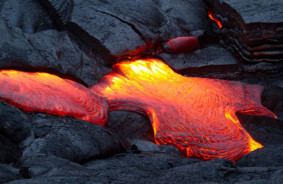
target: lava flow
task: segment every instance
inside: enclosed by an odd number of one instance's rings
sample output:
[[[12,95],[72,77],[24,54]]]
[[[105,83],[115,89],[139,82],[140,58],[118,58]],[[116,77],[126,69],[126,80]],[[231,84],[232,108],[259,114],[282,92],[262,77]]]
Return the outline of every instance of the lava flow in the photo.
[[[127,110],[146,114],[150,118],[154,132],[155,139],[157,144],[171,144],[176,146],[189,156],[207,160],[221,157],[234,161],[246,154],[263,146],[256,142],[242,126],[236,116],[236,112],[274,117],[276,117],[273,113],[261,105],[260,98],[263,88],[260,86],[230,81],[192,77],[184,77],[176,73],[168,66],[161,61],[154,59],[148,59],[119,63],[113,66],[113,72],[103,77],[99,83],[89,88],[83,86],[67,79],[63,79],[54,75],[38,72],[33,73],[10,70],[0,70],[0,99],[26,111],[36,111],[59,115],[71,116],[103,125],[107,122],[108,105],[110,110]]]
[[[79,119],[93,122],[104,126],[107,121],[107,112],[108,110],[105,98],[95,95],[89,91],[89,89],[80,84],[67,79],[63,79],[57,76],[51,74],[39,72],[32,73],[30,72],[24,72],[12,70],[2,70],[0,73],[0,98],[8,103],[26,111],[34,111],[43,112],[55,115],[66,116],[73,116]]]
[[[176,73],[169,67],[161,61],[154,59],[148,59],[146,60],[138,60],[131,62],[125,62],[114,65],[111,73],[103,77],[101,81],[90,88],[94,93],[106,97],[111,111],[116,110],[124,110],[133,111],[146,114],[150,118],[154,132],[155,138],[157,144],[171,144],[176,146],[186,153],[187,156],[208,160],[221,157],[235,161],[242,156],[254,150],[263,147],[260,143],[256,142],[242,126],[239,121],[236,115],[237,112],[275,117],[273,113],[261,105],[260,98],[263,88],[260,86],[230,81],[192,77],[184,77]]]

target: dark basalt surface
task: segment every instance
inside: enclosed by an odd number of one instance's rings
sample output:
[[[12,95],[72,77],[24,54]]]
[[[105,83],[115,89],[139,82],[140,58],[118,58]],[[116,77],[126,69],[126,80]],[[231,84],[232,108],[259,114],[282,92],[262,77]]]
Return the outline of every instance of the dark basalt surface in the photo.
[[[283,5],[282,1],[278,0],[265,1],[263,0],[255,2],[251,1],[233,1],[227,0],[219,1],[205,0],[208,6],[214,13],[217,19],[219,19],[223,26],[221,29],[214,23],[213,28],[213,32],[218,35],[223,45],[234,53],[237,57],[243,61],[243,69],[250,73],[251,70],[258,71],[267,71],[275,73],[282,70],[283,52],[283,16],[282,9]],[[253,64],[253,66],[249,65]]]
[[[205,47],[192,53],[184,54],[173,55],[168,53],[161,53],[159,56],[172,68],[177,72],[187,76],[199,76],[217,78],[236,78],[241,72],[239,61],[234,57],[233,57],[231,53],[224,48],[217,44],[210,44]]]
[[[282,28],[282,4],[281,0],[265,1],[233,1],[225,0],[221,1],[178,0],[174,1],[164,0],[131,1],[121,0],[114,1],[106,0],[94,1],[84,0],[1,0],[0,5],[0,69],[16,69],[28,71],[46,71],[88,85],[96,84],[100,78],[111,71],[111,65],[119,61],[147,57],[156,57],[161,59],[182,75],[229,79],[264,85],[265,89],[262,99],[263,104],[278,115],[278,120],[248,115],[238,115],[242,124],[255,139],[263,144],[263,148],[244,156],[235,163],[221,159],[205,161],[184,157],[176,147],[154,144],[153,133],[149,120],[143,115],[130,112],[116,111],[109,113],[109,120],[105,128],[94,124],[69,117],[60,117],[37,113],[24,112],[0,100],[0,183],[20,184],[79,183],[224,183],[283,183],[283,143],[283,117]],[[200,42],[200,49],[192,53],[181,54],[157,53],[158,49],[163,42],[179,36],[196,36]],[[220,30],[207,16],[207,2],[226,28]]]

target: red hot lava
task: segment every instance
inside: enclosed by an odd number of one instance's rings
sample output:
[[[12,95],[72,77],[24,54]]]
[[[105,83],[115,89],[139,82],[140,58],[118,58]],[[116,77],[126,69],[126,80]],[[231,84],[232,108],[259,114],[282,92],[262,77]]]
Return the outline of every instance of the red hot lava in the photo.
[[[98,84],[91,87],[91,91],[107,98],[110,110],[126,110],[138,112],[146,114],[150,118],[154,132],[155,138],[157,144],[171,144],[176,146],[185,152],[187,156],[208,160],[221,157],[235,161],[242,156],[254,150],[263,147],[260,143],[256,142],[242,126],[239,121],[236,115],[237,112],[261,115],[275,117],[273,113],[262,106],[260,98],[263,88],[260,86],[230,81],[192,77],[184,77],[176,73],[169,67],[161,61],[154,59],[148,59],[146,60],[139,60],[132,62],[125,62],[114,65],[112,72],[104,77]]]
[[[12,70],[2,70],[0,73],[0,98],[8,103],[26,111],[35,111],[47,113],[55,115],[66,116],[73,116],[79,119],[93,122],[104,126],[107,121],[107,105],[105,99],[90,92],[89,89],[80,84],[67,79],[63,79],[57,76],[51,74],[39,72],[29,73],[31,72],[23,72]]]
[[[0,71],[0,98],[13,105],[27,111],[38,111],[58,115],[66,115],[93,122],[104,126],[107,119],[108,104],[110,110],[128,110],[146,114],[150,118],[154,132],[156,144],[172,144],[185,152],[187,156],[208,160],[221,157],[235,161],[243,155],[262,147],[261,143],[256,142],[241,125],[236,115],[237,112],[275,117],[275,115],[261,105],[260,98],[262,87],[243,83],[214,79],[209,79],[193,77],[184,77],[176,73],[161,61],[153,59],[119,63],[114,66],[112,72],[104,77],[100,82],[89,89],[79,84],[69,80],[60,78],[54,75],[38,72],[34,73],[22,72],[12,70]],[[107,97],[107,105],[103,97]]]

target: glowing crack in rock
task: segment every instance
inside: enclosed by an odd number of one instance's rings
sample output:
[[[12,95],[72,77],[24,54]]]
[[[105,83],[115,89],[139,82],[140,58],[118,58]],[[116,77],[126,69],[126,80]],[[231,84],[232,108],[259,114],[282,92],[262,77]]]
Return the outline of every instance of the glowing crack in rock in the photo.
[[[39,72],[23,72],[12,70],[0,70],[0,99],[1,99],[25,111],[35,111],[47,113],[55,115],[66,116],[73,116],[79,119],[93,122],[104,126],[107,121],[107,105],[105,99],[90,92],[89,89],[80,84],[67,79],[63,79],[57,76],[51,74]]]
[[[71,116],[102,125],[106,124],[108,110],[127,110],[146,114],[151,121],[155,138],[157,144],[171,144],[176,146],[189,156],[207,160],[221,157],[235,161],[243,155],[262,147],[261,143],[257,143],[241,125],[237,117],[236,112],[275,117],[273,113],[262,106],[260,101],[260,97],[263,88],[260,86],[223,80],[192,77],[184,77],[176,73],[164,63],[155,59],[148,59],[119,63],[113,66],[113,72],[103,77],[99,83],[89,88],[83,86],[70,80],[46,73],[37,72],[33,73],[10,70],[0,70],[0,98],[9,103],[26,111],[36,111],[65,116]]]
[[[237,112],[267,116],[276,117],[273,113],[261,105],[260,97],[263,89],[261,86],[253,85],[237,82],[214,79],[191,77],[184,77],[176,73],[169,67],[161,61],[154,59],[149,59],[145,60],[139,60],[132,62],[125,62],[114,65],[111,73],[103,77],[101,81],[90,88],[95,93],[107,98],[110,110],[125,110],[143,113],[150,118],[154,132],[155,139],[157,144],[171,144],[176,146],[186,153],[187,156],[208,160],[221,157],[235,161],[242,156],[254,150],[263,147],[260,143],[256,142],[242,126],[239,121],[236,115]]]
[[[213,9],[209,9],[208,12],[208,17],[216,23],[220,29],[223,27],[223,26],[220,20],[216,18],[216,17],[213,11],[211,10]]]

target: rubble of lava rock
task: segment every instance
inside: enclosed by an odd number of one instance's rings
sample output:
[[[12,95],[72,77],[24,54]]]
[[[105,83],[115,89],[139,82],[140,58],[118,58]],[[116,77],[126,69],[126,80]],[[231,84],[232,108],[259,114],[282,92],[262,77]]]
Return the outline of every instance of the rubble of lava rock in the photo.
[[[255,140],[265,146],[244,156],[234,163],[221,158],[209,161],[204,161],[183,156],[174,146],[158,145],[154,143],[153,131],[147,116],[125,111],[114,111],[109,113],[109,119],[106,127],[70,117],[62,117],[32,112],[24,112],[0,100],[0,183],[18,184],[81,183],[257,183],[283,183],[283,75],[282,71],[283,61],[283,11],[283,3],[279,0],[263,1],[246,1],[174,0],[142,0],[138,1],[122,0],[94,0],[0,0],[0,69],[16,69],[24,71],[43,71],[73,80],[87,86],[95,84],[105,75],[109,73],[113,64],[127,59],[142,58],[157,58],[163,60],[176,72],[185,76],[194,76],[234,80],[263,85],[265,89],[262,96],[262,103],[277,115],[279,119],[238,114],[239,121]],[[165,41],[182,36],[193,36],[199,39],[200,49],[192,53],[173,54],[169,52],[158,52]],[[223,25],[221,29],[208,16],[209,9],[213,11],[214,15]]]

